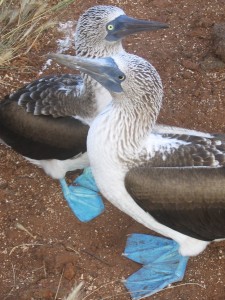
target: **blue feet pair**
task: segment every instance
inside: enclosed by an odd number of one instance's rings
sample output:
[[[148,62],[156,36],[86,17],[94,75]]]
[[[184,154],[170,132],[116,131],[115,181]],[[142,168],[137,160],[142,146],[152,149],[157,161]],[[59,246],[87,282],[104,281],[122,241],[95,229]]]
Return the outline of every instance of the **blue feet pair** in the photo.
[[[161,290],[170,284],[182,280],[185,273],[188,257],[181,256],[178,251],[179,246],[175,241],[164,238],[141,234],[132,234],[128,238],[124,254],[128,258],[143,265],[143,267],[126,279],[124,283],[129,292],[131,293],[132,299],[139,299],[147,297]]]
[[[97,187],[91,171],[90,167],[84,170],[83,174],[76,179],[72,185],[68,186],[64,178],[60,180],[61,185],[64,196],[68,204],[75,215],[81,222],[86,222],[90,221],[99,215],[104,211],[104,205],[101,196],[99,195],[99,191]]]
[[[143,234],[131,234],[128,239],[124,254],[126,257],[134,261],[143,265],[143,267],[126,279],[124,283],[131,295],[133,299],[139,299],[147,297],[161,290],[172,283],[182,280],[185,272],[188,259],[188,257],[181,256],[178,251],[179,245],[172,240]],[[80,221],[87,222],[93,219],[99,215],[104,211],[104,206],[90,168],[86,168],[81,176],[80,176],[74,181],[74,185],[67,186],[65,179],[60,180],[64,196],[73,212]]]

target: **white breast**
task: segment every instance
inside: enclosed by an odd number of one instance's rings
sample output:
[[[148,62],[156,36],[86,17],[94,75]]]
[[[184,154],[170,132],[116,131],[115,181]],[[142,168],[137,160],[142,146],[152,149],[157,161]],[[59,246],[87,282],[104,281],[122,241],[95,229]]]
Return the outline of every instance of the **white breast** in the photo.
[[[97,85],[95,89],[95,93],[97,109],[97,114],[98,114],[111,102],[112,98],[112,97],[108,91],[102,85],[98,84]]]
[[[141,208],[136,203],[128,193],[124,184],[124,179],[128,170],[126,164],[120,161],[117,154],[118,149],[116,144],[111,142],[111,135],[110,127],[115,126],[115,121],[110,124],[109,119],[113,120],[113,116],[110,118],[107,117],[111,110],[106,110],[94,120],[89,131],[87,141],[87,149],[91,167],[96,183],[104,197],[119,209],[130,216],[137,221],[150,229],[173,239],[181,245],[181,253],[184,255],[196,255],[202,251],[206,247],[208,243],[204,242],[188,237],[165,226],[159,223],[150,215]]]

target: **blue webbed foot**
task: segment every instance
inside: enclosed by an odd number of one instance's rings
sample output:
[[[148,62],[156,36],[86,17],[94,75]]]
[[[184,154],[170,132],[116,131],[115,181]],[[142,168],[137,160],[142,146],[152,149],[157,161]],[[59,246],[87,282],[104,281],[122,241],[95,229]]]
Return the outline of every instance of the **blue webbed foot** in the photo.
[[[75,215],[81,222],[86,222],[90,221],[99,215],[104,211],[104,204],[101,197],[98,192],[98,188],[97,187],[90,168],[86,168],[83,173],[83,174],[78,177],[74,182],[75,185],[68,186],[64,178],[60,180],[61,185],[64,196],[68,203],[68,204]]]
[[[96,192],[99,192],[99,190],[97,186],[94,178],[90,167],[86,167],[88,168],[85,168],[82,174],[75,179],[74,183],[81,186]]]
[[[172,283],[182,280],[185,272],[188,259],[188,257],[181,256],[178,251],[179,246],[175,241],[164,238],[141,234],[131,234],[128,239],[125,250],[124,255],[128,258],[136,262],[143,264],[142,268],[127,278],[124,283],[126,287],[130,292],[133,299],[140,299],[151,295],[161,290],[165,287]]]

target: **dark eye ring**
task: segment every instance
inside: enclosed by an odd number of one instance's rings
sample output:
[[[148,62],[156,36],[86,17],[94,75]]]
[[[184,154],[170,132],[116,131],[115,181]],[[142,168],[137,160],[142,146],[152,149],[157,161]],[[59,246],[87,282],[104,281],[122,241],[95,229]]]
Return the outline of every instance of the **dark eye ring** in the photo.
[[[125,79],[125,75],[120,75],[119,74],[118,79],[122,81],[123,80]]]

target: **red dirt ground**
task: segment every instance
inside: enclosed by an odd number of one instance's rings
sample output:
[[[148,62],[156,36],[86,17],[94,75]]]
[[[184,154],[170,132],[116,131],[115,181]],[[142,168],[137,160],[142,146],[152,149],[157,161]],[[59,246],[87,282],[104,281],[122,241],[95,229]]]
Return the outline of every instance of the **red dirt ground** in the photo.
[[[106,201],[106,212],[89,224],[80,223],[73,215],[63,198],[59,183],[50,178],[40,169],[32,165],[8,148],[0,144],[0,264],[0,299],[14,300],[63,299],[69,292],[75,282],[84,281],[86,300],[98,300],[103,299],[126,300],[131,298],[119,280],[136,271],[140,266],[121,256],[128,234],[133,232],[150,233],[147,229],[119,211]],[[223,23],[225,19],[225,0],[210,1],[206,0],[179,0],[99,1],[75,1],[68,11],[61,16],[61,21],[77,20],[79,15],[89,7],[98,4],[113,4],[121,7],[131,16],[147,19],[153,19],[169,23],[171,29],[150,33],[146,33],[126,39],[124,44],[127,51],[135,53],[151,61],[161,76],[164,84],[165,94],[164,103],[159,119],[161,123],[205,131],[225,133],[225,65],[215,57],[215,42],[213,38],[214,23]],[[190,259],[184,281],[145,299],[170,300],[191,300],[195,299],[210,300],[225,300],[225,242],[211,244],[203,254]],[[39,41],[28,55],[12,62],[14,69],[1,73],[1,79],[9,83],[1,87],[1,96],[36,78],[46,60],[42,55],[56,50],[56,41],[60,35],[56,30],[46,32],[45,37]],[[51,67],[42,74],[62,73],[62,68]],[[30,233],[18,228],[18,223],[24,226]],[[24,68],[25,64],[30,68]]]

